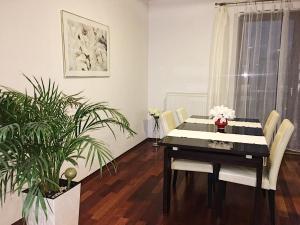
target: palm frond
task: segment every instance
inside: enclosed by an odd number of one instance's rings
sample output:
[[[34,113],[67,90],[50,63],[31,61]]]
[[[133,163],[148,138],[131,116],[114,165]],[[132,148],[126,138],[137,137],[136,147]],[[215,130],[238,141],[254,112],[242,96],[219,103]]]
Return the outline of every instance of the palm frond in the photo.
[[[20,128],[19,124],[15,123],[11,123],[13,124],[9,124],[2,127],[0,127],[0,142],[5,142],[6,139],[11,139],[15,136],[13,135],[18,135],[15,133],[20,133]]]
[[[91,137],[87,136],[86,135],[85,142],[86,146],[88,150],[88,153],[86,159],[86,165],[90,164],[90,169],[93,164],[96,155],[98,157],[98,161],[100,165],[100,172],[102,175],[102,170],[104,165],[106,165],[111,162],[115,170],[116,168],[113,157],[110,152],[109,150],[104,143]],[[110,169],[107,166],[108,170]]]
[[[125,116],[116,109],[109,107],[106,102],[93,103],[85,102],[81,92],[71,95],[67,95],[60,90],[57,84],[49,79],[45,82],[42,78],[30,78],[24,74],[25,79],[30,83],[33,90],[32,96],[7,87],[0,87],[0,202],[3,203],[8,190],[20,194],[25,187],[29,188],[24,203],[22,212],[25,217],[29,216],[30,208],[34,207],[36,211],[41,208],[47,216],[47,203],[44,197],[47,191],[57,191],[59,188],[59,180],[62,166],[64,162],[69,162],[76,166],[79,159],[86,159],[86,166],[91,167],[96,160],[98,161],[101,175],[105,165],[110,173],[109,163],[116,172],[116,165],[113,157],[110,151],[102,141],[91,136],[91,132],[102,129],[107,129],[116,137],[115,130],[118,129],[122,132],[127,132],[131,135],[135,134]],[[68,113],[71,108],[76,112],[72,114]],[[38,219],[37,213],[35,218]]]

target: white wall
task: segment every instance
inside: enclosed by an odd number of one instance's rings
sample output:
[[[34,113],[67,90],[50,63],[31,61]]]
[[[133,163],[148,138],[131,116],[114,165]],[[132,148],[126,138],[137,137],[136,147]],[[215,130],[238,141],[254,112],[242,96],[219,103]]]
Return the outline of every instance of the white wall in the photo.
[[[173,110],[165,108],[168,100],[166,97],[167,93],[175,92],[179,96],[183,93],[189,93],[188,95],[183,94],[182,97],[189,96],[190,93],[195,93],[202,96],[207,94],[209,70],[209,60],[212,32],[214,16],[214,1],[208,0],[151,0],[149,3],[149,48],[148,71],[148,101],[149,107],[156,107],[162,110]],[[153,137],[152,131],[153,121],[149,118],[148,125],[148,136]],[[200,106],[195,104],[193,110],[188,110],[200,113],[202,109],[196,109]],[[194,100],[192,99],[185,105],[186,109],[190,103]],[[162,130],[160,135],[163,136]]]
[[[148,79],[149,83],[148,94],[148,102],[150,107],[158,107],[163,109],[163,102],[167,92],[207,93],[208,84],[209,59],[214,13],[214,1],[208,0],[152,0],[149,4],[149,52]]]
[[[102,138],[109,146],[115,158],[146,138],[144,123],[147,113],[147,90],[148,26],[148,4],[143,0],[53,0],[49,1],[31,0],[22,1],[14,0],[7,1],[0,0],[0,46],[1,52],[0,59],[0,84],[20,90],[24,90],[26,83],[21,73],[29,75],[41,76],[46,79],[49,77],[57,82],[65,92],[71,94],[80,91],[84,91],[84,95],[92,101],[107,101],[110,105],[119,109],[127,116],[133,128],[138,133],[134,138],[128,139],[119,134],[115,142],[112,135],[106,132],[102,132],[96,136]],[[63,74],[63,63],[60,12],[63,9],[110,26],[111,60],[111,78],[74,78],[64,79]],[[0,225],[10,224],[20,218],[20,210],[21,202],[14,196],[12,201],[8,201],[0,211]],[[98,168],[96,164],[90,172],[81,162],[77,180],[84,178]]]

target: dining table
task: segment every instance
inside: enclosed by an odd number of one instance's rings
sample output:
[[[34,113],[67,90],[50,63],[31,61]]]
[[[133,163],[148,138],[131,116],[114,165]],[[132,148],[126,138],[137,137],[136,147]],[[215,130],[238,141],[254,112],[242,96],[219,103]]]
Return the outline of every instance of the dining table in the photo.
[[[264,136],[262,125],[258,119],[246,118],[239,118],[229,121],[224,130],[218,130],[212,119],[206,116],[199,116],[193,115],[168,133],[161,141],[161,145],[164,146],[164,168],[163,191],[163,213],[168,214],[170,209],[171,191],[171,177],[172,173],[171,166],[171,160],[176,159],[184,159],[205,162],[209,162],[217,168],[224,164],[252,167],[256,169],[256,181],[254,207],[252,217],[253,224],[258,224],[259,210],[258,203],[260,197],[264,159],[269,156],[269,149]]]

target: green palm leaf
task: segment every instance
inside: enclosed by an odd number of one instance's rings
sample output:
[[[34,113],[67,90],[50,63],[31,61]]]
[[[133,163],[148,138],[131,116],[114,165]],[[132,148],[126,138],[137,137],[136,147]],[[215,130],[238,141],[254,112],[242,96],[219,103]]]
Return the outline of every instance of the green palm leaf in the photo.
[[[101,174],[105,165],[110,173],[110,163],[116,172],[116,166],[111,153],[103,141],[91,136],[91,131],[99,130],[103,128],[107,129],[116,137],[115,130],[116,128],[131,135],[135,134],[125,116],[116,109],[109,107],[106,102],[92,103],[86,102],[79,92],[72,95],[67,95],[61,91],[56,83],[49,80],[45,83],[43,79],[31,78],[25,75],[24,76],[31,85],[33,90],[32,96],[6,87],[0,88],[0,200],[2,204],[5,200],[5,197],[8,192],[17,192],[20,194],[25,188],[29,188],[24,203],[22,212],[25,217],[29,216],[30,209],[34,206],[36,210],[36,221],[38,218],[37,210],[42,209],[47,216],[47,211],[46,202],[44,197],[47,192],[52,191],[58,191],[61,168],[64,162],[69,162],[76,166],[79,159],[86,159],[86,166],[91,167],[96,160],[98,161]],[[69,114],[70,109],[75,113]]]

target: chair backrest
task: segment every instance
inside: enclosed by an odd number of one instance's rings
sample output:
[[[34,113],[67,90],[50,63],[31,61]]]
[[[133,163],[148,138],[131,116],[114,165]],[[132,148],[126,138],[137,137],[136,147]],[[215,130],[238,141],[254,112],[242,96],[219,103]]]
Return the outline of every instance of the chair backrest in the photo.
[[[279,113],[275,110],[273,110],[269,115],[266,122],[264,126],[263,132],[266,139],[268,145],[270,146],[274,133],[276,129],[276,127],[279,121],[280,117]]]
[[[269,159],[268,157],[269,175],[270,188],[273,190],[276,190],[276,185],[279,171],[282,159],[288,143],[291,137],[294,130],[294,125],[287,119],[285,119],[281,124],[277,132],[271,147]]]
[[[166,135],[172,130],[176,128],[176,123],[172,112],[170,111],[166,111],[161,114],[161,121],[163,126],[164,134]]]
[[[185,108],[181,107],[182,108],[178,108],[176,111],[177,117],[180,124],[184,122],[188,117],[188,114]]]

